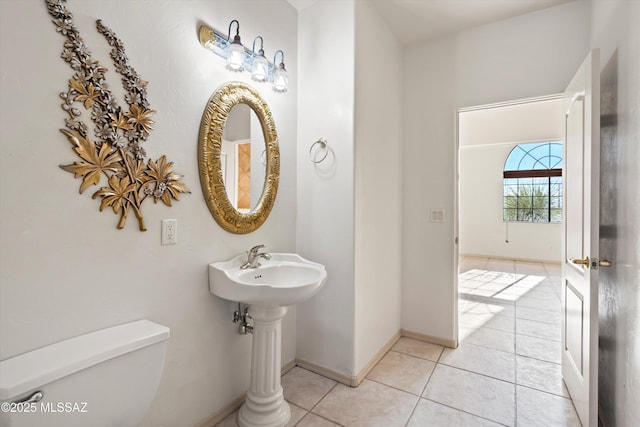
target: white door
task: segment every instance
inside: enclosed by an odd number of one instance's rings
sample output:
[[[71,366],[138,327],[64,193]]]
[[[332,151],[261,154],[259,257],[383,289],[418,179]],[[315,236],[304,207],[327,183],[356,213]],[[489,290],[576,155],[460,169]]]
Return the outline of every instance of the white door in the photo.
[[[598,256],[599,220],[599,146],[600,124],[599,52],[596,48],[589,54],[565,91],[566,111],[566,128],[564,150],[564,234],[562,276],[563,328],[562,371],[563,377],[584,427],[597,427],[598,395],[598,279],[599,260]]]

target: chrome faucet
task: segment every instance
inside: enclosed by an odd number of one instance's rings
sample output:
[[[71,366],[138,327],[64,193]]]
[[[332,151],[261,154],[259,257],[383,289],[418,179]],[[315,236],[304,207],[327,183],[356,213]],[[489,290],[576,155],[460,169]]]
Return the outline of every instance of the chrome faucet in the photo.
[[[263,244],[252,247],[247,253],[247,262],[240,267],[241,269],[256,268],[260,266],[259,259],[263,258],[268,260],[271,259],[271,254],[264,252],[259,252],[259,250],[267,247]]]

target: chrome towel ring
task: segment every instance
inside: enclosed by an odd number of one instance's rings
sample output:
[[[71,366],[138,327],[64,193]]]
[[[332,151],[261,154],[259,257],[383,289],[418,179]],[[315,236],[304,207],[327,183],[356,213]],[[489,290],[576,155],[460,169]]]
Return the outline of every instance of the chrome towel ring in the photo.
[[[320,163],[325,160],[328,154],[329,150],[327,146],[328,142],[325,138],[321,137],[321,138],[313,143],[310,148],[309,153],[310,160],[314,163]],[[316,160],[319,150],[324,150],[324,155],[320,159]]]

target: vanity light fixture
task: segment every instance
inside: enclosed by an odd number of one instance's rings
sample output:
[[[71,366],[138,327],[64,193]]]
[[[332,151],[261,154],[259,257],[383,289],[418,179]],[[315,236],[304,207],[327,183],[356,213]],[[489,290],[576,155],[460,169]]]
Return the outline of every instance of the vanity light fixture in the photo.
[[[253,61],[252,76],[252,80],[256,81],[261,82],[267,81],[269,77],[269,63],[264,54],[263,45],[263,38],[260,36],[258,36],[254,39],[252,51]],[[255,45],[258,38],[260,41],[260,48],[256,56],[255,51]]]
[[[273,85],[273,90],[279,93],[285,93],[288,89],[288,76],[287,72],[285,68],[284,59],[284,54],[282,50],[275,51],[274,58]],[[279,52],[281,55],[281,61],[276,67],[276,58]]]
[[[239,30],[239,22],[235,19],[230,22],[226,37],[221,33],[213,28],[205,25],[200,26],[198,35],[201,45],[226,60],[226,67],[230,70],[240,72],[245,70],[251,73],[252,80],[259,82],[271,82],[274,92],[285,93],[288,89],[288,77],[284,62],[284,54],[282,50],[275,51],[273,64],[265,58],[263,36],[255,37],[251,52],[242,45]],[[236,24],[236,31],[235,36],[231,37],[231,31],[234,23]],[[280,53],[280,63],[275,61]]]
[[[239,22],[236,20],[232,20],[229,25],[227,40],[226,58],[227,62],[227,68],[232,71],[243,71],[244,67],[245,52],[244,46],[242,45],[239,33]],[[230,41],[231,29],[234,22],[236,23],[236,33],[232,41]]]

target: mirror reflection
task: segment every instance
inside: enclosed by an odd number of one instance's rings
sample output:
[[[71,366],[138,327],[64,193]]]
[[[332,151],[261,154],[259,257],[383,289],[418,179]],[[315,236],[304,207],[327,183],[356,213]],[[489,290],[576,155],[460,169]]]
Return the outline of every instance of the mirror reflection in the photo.
[[[223,180],[228,198],[235,209],[241,213],[251,212],[257,205],[260,200],[263,191],[265,176],[265,142],[259,118],[248,104],[239,103],[232,108],[225,123],[222,138],[221,156],[220,157]]]

